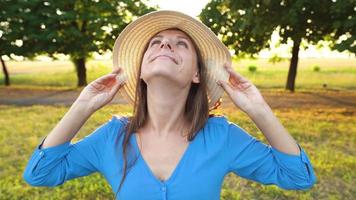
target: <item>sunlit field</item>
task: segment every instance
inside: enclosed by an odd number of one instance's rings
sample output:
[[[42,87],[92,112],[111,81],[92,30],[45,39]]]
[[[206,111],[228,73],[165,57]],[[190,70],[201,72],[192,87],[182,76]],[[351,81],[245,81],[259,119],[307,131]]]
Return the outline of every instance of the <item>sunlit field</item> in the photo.
[[[265,186],[239,177],[231,173],[225,179],[221,196],[224,200],[237,199],[352,199],[355,193],[356,161],[356,126],[355,110],[327,107],[323,109],[279,109],[273,110],[293,136],[302,146],[309,156],[314,167],[318,181],[310,191],[288,191],[282,190],[275,186]],[[0,144],[2,148],[0,164],[0,199],[84,199],[113,199],[110,187],[101,175],[95,174],[85,177],[71,180],[58,187],[52,188],[34,188],[26,184],[22,178],[22,173],[29,157],[36,146],[66,112],[69,107],[57,106],[40,106],[18,107],[1,105],[0,110]],[[120,105],[110,105],[95,113],[77,135],[73,142],[83,137],[108,120],[115,114],[120,115],[131,111],[130,106]],[[226,106],[217,112],[226,115],[232,121],[244,128],[250,133],[265,142],[267,141],[245,114],[230,106]]]
[[[318,89],[322,88],[337,89],[356,89],[356,58],[352,59],[328,59],[301,59],[299,63],[296,82],[296,89]],[[72,88],[76,87],[76,75],[73,64],[68,61],[59,61],[45,62],[35,61],[15,62],[8,62],[11,82],[14,87],[33,87],[68,88]],[[284,88],[288,72],[289,60],[274,64],[265,59],[259,59],[257,60],[240,60],[233,63],[235,70],[239,72],[251,80],[260,88]],[[110,72],[112,65],[112,61],[90,61],[87,63],[88,73],[88,82],[104,74]],[[0,83],[2,83],[4,78],[2,72],[0,75]],[[256,67],[256,71],[250,71],[251,66]]]
[[[313,165],[318,180],[311,190],[305,191],[288,191],[280,189],[276,186],[267,186],[241,178],[232,173],[226,176],[221,194],[221,200],[251,199],[354,199],[356,192],[356,107],[352,100],[356,98],[355,92],[356,86],[356,59],[309,59],[301,60],[299,65],[296,83],[296,95],[283,92],[288,70],[288,61],[273,64],[264,59],[259,60],[242,60],[233,62],[234,68],[255,83],[275,106],[273,111],[293,136],[306,151]],[[43,137],[47,135],[70,107],[62,105],[33,105],[29,106],[0,104],[0,199],[26,200],[47,199],[113,199],[113,194],[110,187],[99,173],[69,181],[60,186],[51,188],[45,187],[38,188],[29,186],[21,177],[26,164],[32,153]],[[34,90],[63,90],[76,88],[76,77],[73,66],[69,61],[37,62],[24,61],[26,62],[8,62],[12,86],[8,88],[0,85],[0,90],[7,91],[21,91],[25,89]],[[117,104],[109,104],[94,114],[80,131],[73,141],[74,142],[89,134],[113,115],[121,115],[129,113],[133,110],[129,105]],[[225,95],[223,106],[214,112],[225,115],[230,120],[245,129],[252,135],[266,143],[267,142],[262,134],[245,114],[235,108]],[[88,82],[110,71],[112,67],[111,61],[88,61]],[[298,98],[316,98],[313,104],[305,105],[304,101],[287,101],[293,97]],[[349,95],[347,101],[336,95]],[[7,95],[0,95],[0,99],[7,99]],[[23,98],[19,93],[12,98]],[[1,73],[0,84],[4,78]]]

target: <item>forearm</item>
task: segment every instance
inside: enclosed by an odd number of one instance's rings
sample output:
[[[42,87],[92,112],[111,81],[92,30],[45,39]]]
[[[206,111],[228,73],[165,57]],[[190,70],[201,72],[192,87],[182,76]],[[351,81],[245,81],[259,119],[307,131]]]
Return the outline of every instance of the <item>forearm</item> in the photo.
[[[50,147],[65,143],[66,142],[71,141],[72,139],[77,133],[91,115],[91,111],[90,113],[86,105],[76,101],[73,104],[68,111],[59,122],[52,130],[48,135],[42,145],[42,148]]]
[[[282,152],[289,154],[299,155],[300,153],[299,147],[298,147],[296,142],[280,122],[277,117],[276,117],[267,103],[257,106],[252,110],[247,113],[256,125],[261,131],[264,134],[270,145]]]

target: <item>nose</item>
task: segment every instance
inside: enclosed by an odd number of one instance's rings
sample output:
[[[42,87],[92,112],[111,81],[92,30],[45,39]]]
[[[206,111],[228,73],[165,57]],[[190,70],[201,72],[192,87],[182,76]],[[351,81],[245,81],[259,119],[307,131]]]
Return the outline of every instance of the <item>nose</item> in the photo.
[[[171,45],[168,40],[164,40],[164,42],[163,40],[160,46],[160,48],[169,48],[172,52],[173,50],[173,49]]]

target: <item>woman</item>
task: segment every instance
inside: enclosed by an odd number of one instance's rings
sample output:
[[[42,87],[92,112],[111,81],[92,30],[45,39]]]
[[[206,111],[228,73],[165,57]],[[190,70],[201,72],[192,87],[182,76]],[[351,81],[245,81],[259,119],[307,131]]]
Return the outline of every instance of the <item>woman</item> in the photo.
[[[88,175],[94,172],[102,173],[119,199],[219,199],[221,186],[225,175],[231,172],[244,178],[264,184],[274,184],[285,189],[309,189],[316,181],[314,171],[306,153],[281,124],[254,85],[231,68],[231,59],[226,48],[209,29],[196,20],[181,13],[170,11],[157,11],[141,17],[126,27],[117,40],[114,47],[114,71],[90,83],[82,92],[66,114],[49,134],[36,148],[24,172],[24,179],[33,186],[56,186],[74,178]],[[133,116],[115,116],[88,136],[73,145],[69,142],[93,113],[110,102],[119,90],[124,92],[134,107]],[[235,105],[249,116],[266,137],[270,145],[265,144],[250,135],[237,125],[228,121],[225,117],[209,115],[209,111],[217,107],[223,90],[227,93]]]

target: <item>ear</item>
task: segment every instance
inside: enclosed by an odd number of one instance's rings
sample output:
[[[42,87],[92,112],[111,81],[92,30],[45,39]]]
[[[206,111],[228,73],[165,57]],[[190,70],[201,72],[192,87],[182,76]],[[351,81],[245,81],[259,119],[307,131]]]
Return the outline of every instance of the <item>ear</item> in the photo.
[[[193,77],[192,82],[195,83],[199,83],[200,81],[200,76],[198,72],[196,72]]]

